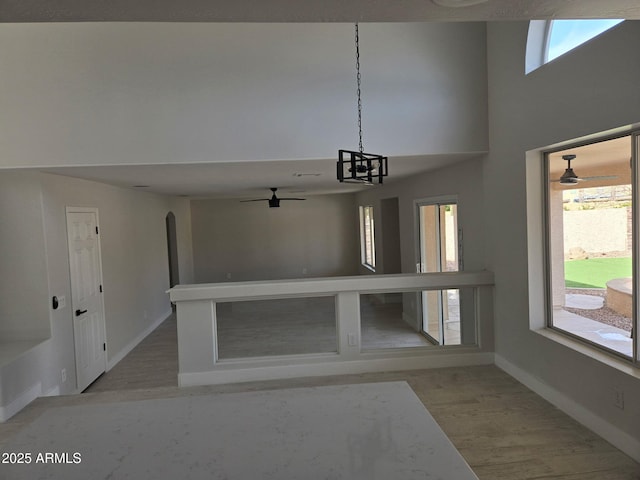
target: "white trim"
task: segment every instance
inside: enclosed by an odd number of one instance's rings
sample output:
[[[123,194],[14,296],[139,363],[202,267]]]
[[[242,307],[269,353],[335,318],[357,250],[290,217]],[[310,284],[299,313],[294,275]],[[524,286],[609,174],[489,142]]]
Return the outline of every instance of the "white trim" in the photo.
[[[425,274],[404,274],[364,275],[349,277],[337,277],[225,283],[182,285],[178,285],[168,290],[171,302],[190,301],[215,301],[254,300],[268,298],[292,298],[302,296],[331,296],[340,292],[379,293],[387,293],[429,290],[457,289],[467,287],[489,286],[494,284],[494,274],[488,271],[468,272],[436,272]]]
[[[57,396],[61,395],[60,394],[60,385],[55,385],[55,386],[40,396],[46,397]]]
[[[107,366],[106,371],[109,371],[136,347],[141,342],[173,313],[169,310],[157,319],[128,344],[110,359],[107,359]]]
[[[360,236],[361,265],[374,273],[376,270],[376,259],[375,236],[375,223],[373,205],[363,205],[359,206]],[[370,210],[369,217],[370,221],[368,226],[371,236],[372,262],[368,263],[366,248],[366,239],[365,212],[366,208]]]
[[[422,238],[420,211],[421,206],[425,206],[447,204],[453,204],[458,205],[458,195],[440,195],[418,199],[414,199],[413,203],[414,205],[413,209],[414,219],[413,223],[414,231],[414,250],[416,269],[416,273],[422,273],[422,260],[425,255],[422,249],[423,245]],[[456,220],[457,228],[461,228],[459,224]],[[456,248],[460,248],[458,244]]]
[[[609,423],[569,397],[513,364],[499,354],[495,354],[495,365],[548,401],[577,421],[597,434],[636,461],[640,463],[640,441]]]
[[[574,338],[562,332],[549,328],[541,328],[543,329],[533,330],[534,333],[572,350],[592,360],[595,360],[634,378],[640,379],[640,369],[636,368],[630,361],[622,359],[621,357],[605,350],[599,347]]]
[[[0,422],[5,422],[37,398],[42,395],[42,386],[40,382],[38,382],[30,388],[22,393],[9,404],[5,406],[0,406]]]
[[[531,20],[529,24],[526,47],[525,62],[525,74],[528,74],[542,66],[547,62],[548,41],[550,32],[550,20]]]
[[[417,356],[397,358],[385,358],[345,361],[326,362],[316,363],[301,363],[286,365],[254,366],[245,366],[242,361],[235,365],[228,364],[228,368],[222,368],[222,363],[216,364],[216,370],[204,372],[182,373],[178,374],[178,383],[180,387],[217,384],[236,383],[251,381],[334,375],[357,374],[384,371],[395,371],[483,365],[490,365],[494,363],[494,352],[481,352],[441,355]]]

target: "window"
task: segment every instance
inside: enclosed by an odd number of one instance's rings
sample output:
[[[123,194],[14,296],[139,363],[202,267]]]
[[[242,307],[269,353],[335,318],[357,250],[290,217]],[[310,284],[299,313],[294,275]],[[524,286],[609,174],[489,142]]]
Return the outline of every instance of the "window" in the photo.
[[[562,55],[604,32],[623,21],[619,19],[584,19],[580,20],[555,20],[550,22],[549,33],[546,49],[546,63]]]
[[[361,263],[366,267],[374,271],[375,271],[375,246],[374,223],[373,206],[360,206],[361,254]]]
[[[620,19],[581,19],[579,20],[535,20],[530,22],[526,49],[525,72],[528,73],[557,58],[624,21]]]
[[[633,143],[638,141],[634,134],[551,152],[545,154],[546,186],[546,249],[548,326],[629,360],[637,358],[632,331],[638,331],[638,320],[633,307],[637,294],[633,286],[633,275],[637,240],[634,236],[635,216],[633,170],[636,164]]]

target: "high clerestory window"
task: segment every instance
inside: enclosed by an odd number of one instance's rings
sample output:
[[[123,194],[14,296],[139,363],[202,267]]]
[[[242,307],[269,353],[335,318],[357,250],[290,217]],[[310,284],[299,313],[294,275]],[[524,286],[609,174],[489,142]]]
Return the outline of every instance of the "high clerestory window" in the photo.
[[[623,21],[619,19],[582,19],[578,20],[536,20],[530,22],[527,44],[525,73],[528,73],[553,60],[606,31]]]

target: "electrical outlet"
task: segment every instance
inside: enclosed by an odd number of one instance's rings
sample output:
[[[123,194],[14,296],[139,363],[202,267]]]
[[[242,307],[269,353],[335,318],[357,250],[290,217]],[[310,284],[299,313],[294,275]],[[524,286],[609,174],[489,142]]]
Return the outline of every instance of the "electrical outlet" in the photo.
[[[618,388],[614,388],[613,390],[614,396],[614,406],[622,410],[624,410],[624,392]]]
[[[307,268],[303,268],[302,270],[302,274],[305,275],[307,274]]]
[[[226,277],[229,281],[232,277],[231,273],[227,273],[226,276]]]
[[[351,346],[356,346],[356,335],[352,333],[353,334],[348,334],[348,345]]]
[[[66,300],[65,296],[58,296],[58,308],[64,308],[66,305]]]
[[[67,374],[66,369],[62,369],[61,372],[61,378],[63,383],[66,382],[67,378]]]

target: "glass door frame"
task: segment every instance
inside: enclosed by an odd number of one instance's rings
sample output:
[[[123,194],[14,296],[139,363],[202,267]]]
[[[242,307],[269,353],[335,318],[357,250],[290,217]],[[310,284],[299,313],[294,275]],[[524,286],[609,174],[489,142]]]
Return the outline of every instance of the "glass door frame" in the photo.
[[[437,263],[437,269],[431,271],[439,272],[443,271],[442,258],[443,253],[442,246],[442,239],[440,207],[447,205],[458,205],[458,199],[456,195],[447,195],[414,200],[414,208],[416,235],[416,273],[428,273],[426,265],[426,241],[424,234],[422,207],[432,206],[437,207],[435,223],[436,229],[436,239],[435,243]],[[427,310],[425,306],[429,292],[423,291],[417,296],[418,313],[420,320],[420,331],[428,340],[436,345],[445,345],[444,330],[444,305],[447,295],[447,290],[442,290],[437,297],[438,325],[438,338],[429,333],[425,327]],[[455,245],[457,255],[457,271],[462,270],[461,249],[461,235],[456,212],[456,233],[458,237]]]
[[[640,302],[639,285],[638,275],[640,272],[640,239],[639,235],[640,229],[640,210],[638,206],[639,197],[638,190],[640,186],[640,176],[638,163],[640,160],[640,130],[635,129],[631,134],[632,138],[631,153],[632,211],[632,296],[633,300],[632,307],[632,334],[633,338],[632,347],[632,362],[636,367],[640,366]]]

